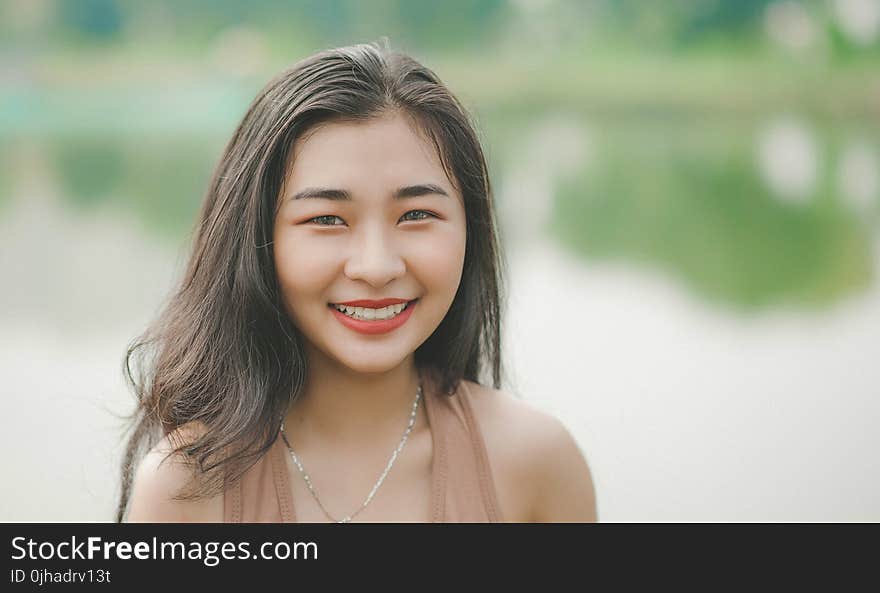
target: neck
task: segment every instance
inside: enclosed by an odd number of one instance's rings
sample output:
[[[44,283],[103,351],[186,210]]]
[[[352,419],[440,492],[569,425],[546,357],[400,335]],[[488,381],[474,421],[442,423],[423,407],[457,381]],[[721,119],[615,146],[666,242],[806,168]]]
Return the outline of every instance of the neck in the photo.
[[[388,438],[399,439],[409,422],[420,379],[413,354],[399,365],[383,373],[360,373],[321,356],[310,355],[308,374],[303,391],[291,405],[285,418],[285,432],[302,445],[311,442],[328,443],[356,449]],[[422,398],[419,404],[413,434],[426,422],[424,415],[424,402],[427,386],[423,385]]]

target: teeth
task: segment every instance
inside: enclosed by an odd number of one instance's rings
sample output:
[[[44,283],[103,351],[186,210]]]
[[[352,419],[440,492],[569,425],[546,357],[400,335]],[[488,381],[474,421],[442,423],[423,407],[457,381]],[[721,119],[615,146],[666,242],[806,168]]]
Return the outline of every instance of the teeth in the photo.
[[[353,318],[363,320],[383,320],[392,318],[396,316],[405,309],[408,303],[402,303],[395,305],[391,305],[383,308],[377,309],[361,307],[352,307],[334,304],[333,306],[338,310]]]

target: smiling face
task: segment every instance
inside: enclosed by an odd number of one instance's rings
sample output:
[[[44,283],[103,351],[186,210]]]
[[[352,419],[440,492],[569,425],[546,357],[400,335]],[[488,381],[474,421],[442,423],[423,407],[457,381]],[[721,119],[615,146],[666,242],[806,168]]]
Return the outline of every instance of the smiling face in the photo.
[[[274,227],[274,260],[286,311],[306,339],[310,364],[341,365],[355,372],[376,373],[390,370],[405,360],[433,333],[448,312],[461,281],[466,243],[466,221],[462,197],[448,179],[434,147],[404,115],[394,113],[364,122],[329,122],[312,129],[295,143]],[[331,305],[361,300],[381,300],[391,298],[413,301],[398,319],[383,323],[350,320]]]

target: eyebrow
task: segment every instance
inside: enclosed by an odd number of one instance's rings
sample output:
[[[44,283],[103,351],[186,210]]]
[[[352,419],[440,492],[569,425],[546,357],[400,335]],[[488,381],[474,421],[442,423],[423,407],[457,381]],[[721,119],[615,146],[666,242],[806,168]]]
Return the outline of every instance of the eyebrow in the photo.
[[[290,198],[291,200],[310,199],[324,199],[338,201],[352,201],[351,193],[343,189],[311,187],[302,190],[296,193]],[[393,197],[397,200],[435,194],[437,195],[448,196],[448,194],[444,189],[437,185],[429,183],[406,186],[399,188],[394,192]]]

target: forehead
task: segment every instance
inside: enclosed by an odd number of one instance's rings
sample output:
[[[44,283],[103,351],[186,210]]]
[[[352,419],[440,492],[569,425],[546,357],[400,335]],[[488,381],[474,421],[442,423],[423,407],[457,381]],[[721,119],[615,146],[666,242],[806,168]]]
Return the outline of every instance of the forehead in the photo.
[[[451,188],[451,183],[446,174],[434,144],[420,128],[405,115],[394,113],[363,121],[332,121],[320,124],[308,131],[295,142],[287,172],[287,184],[289,188],[315,185],[380,186],[400,186],[416,181],[420,183],[433,182]]]

